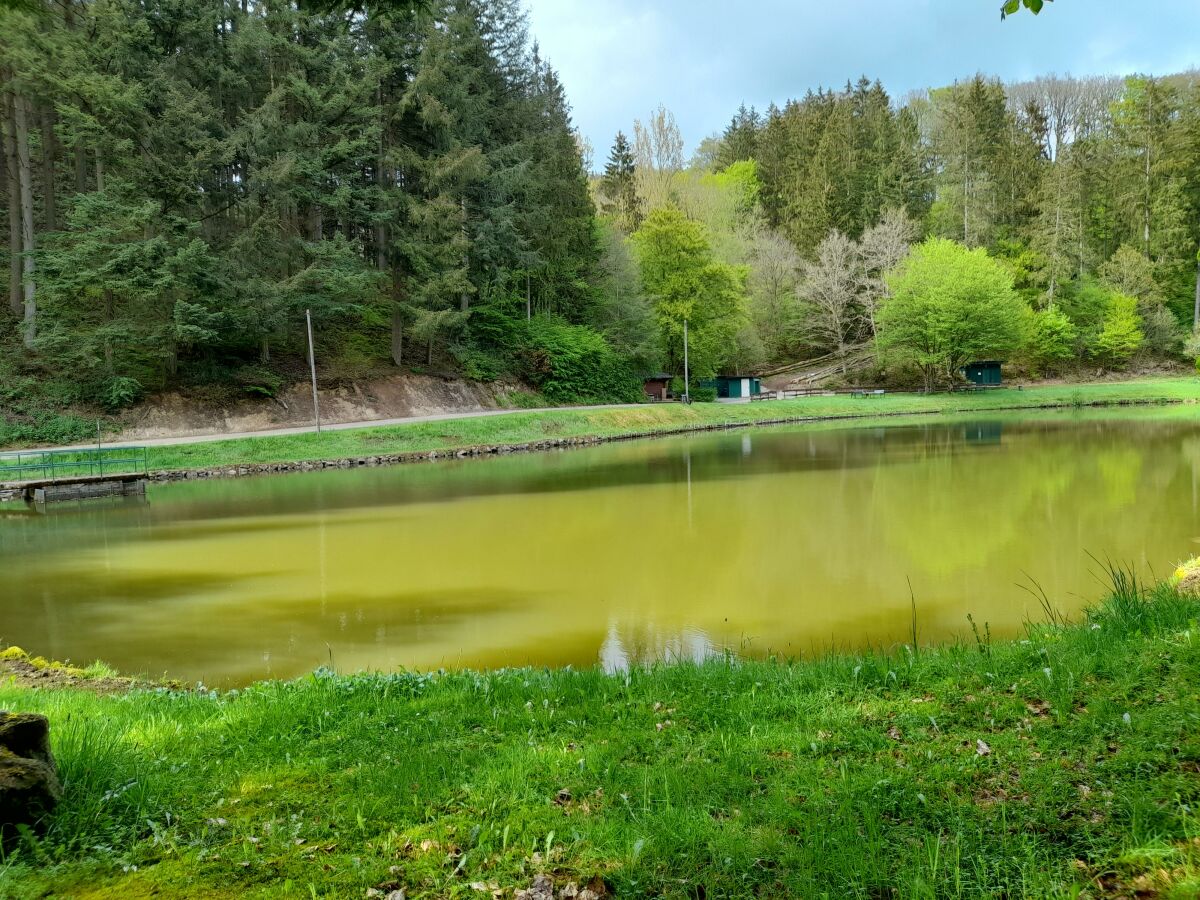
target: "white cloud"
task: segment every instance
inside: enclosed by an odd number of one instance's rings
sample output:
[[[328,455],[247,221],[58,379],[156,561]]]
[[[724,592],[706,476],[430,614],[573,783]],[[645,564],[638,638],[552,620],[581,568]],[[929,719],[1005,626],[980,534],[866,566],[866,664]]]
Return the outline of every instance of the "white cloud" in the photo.
[[[1123,74],[1134,71],[1163,73],[1200,64],[1195,35],[1200,33],[1200,4],[1193,0],[1160,0],[1134,7],[1125,0],[1060,0],[1036,18],[1024,13],[1001,24],[998,0],[851,0],[822,4],[777,0],[745,0],[737,6],[714,0],[590,0],[529,0],[532,30],[552,64],[560,71],[574,109],[575,121],[603,159],[615,133],[663,102],[675,113],[690,145],[724,126],[742,100],[763,108],[822,86],[840,86],[863,75],[880,79],[895,97],[912,89],[949,83],[981,71],[1008,79],[1025,78],[1043,72]]]

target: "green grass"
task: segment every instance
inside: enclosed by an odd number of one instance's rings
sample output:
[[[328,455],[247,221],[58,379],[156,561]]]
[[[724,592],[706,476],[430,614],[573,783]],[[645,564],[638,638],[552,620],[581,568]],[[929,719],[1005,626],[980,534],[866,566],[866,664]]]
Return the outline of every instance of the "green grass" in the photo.
[[[298,435],[237,439],[151,448],[149,466],[158,471],[198,469],[240,465],[325,460],[388,454],[423,453],[495,445],[514,445],[559,438],[611,437],[721,424],[746,424],[777,419],[971,412],[1016,408],[1021,409],[1136,403],[1172,403],[1200,401],[1200,379],[1192,377],[1105,384],[1056,386],[945,395],[891,395],[864,399],[836,396],[737,405],[719,404],[670,404],[595,410],[565,409],[543,412],[520,412],[500,416]]]
[[[483,674],[315,676],[228,693],[147,691],[117,696],[0,686],[0,707],[49,714],[67,796],[42,839],[12,848],[0,866],[0,895],[16,897],[362,897],[374,886],[406,888],[409,897],[480,897],[528,886],[537,872],[574,885],[601,879],[616,896],[869,898],[1149,896],[1194,897],[1200,894],[1200,603],[1163,586],[1149,592],[1117,572],[1113,595],[1078,625],[1030,625],[1024,639],[992,644],[982,624],[976,642],[796,661],[738,662],[731,659],[608,675],[595,671],[505,671]]]

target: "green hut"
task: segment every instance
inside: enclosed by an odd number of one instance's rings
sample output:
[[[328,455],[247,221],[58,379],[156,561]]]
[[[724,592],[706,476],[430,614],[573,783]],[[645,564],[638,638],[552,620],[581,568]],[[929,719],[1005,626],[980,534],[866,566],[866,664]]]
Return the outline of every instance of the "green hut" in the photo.
[[[761,378],[756,376],[730,375],[721,375],[712,380],[701,382],[700,386],[716,390],[718,399],[748,399],[762,393]]]
[[[997,386],[1002,384],[1002,363],[998,361],[980,361],[967,364],[962,370],[964,377],[975,385],[984,386]]]

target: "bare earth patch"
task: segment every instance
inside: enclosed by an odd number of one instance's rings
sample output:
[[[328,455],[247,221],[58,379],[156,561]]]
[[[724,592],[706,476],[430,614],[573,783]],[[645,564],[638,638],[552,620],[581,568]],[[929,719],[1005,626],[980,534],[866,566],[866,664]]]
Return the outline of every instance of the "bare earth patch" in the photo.
[[[115,694],[127,692],[139,683],[134,679],[110,674],[96,674],[91,671],[45,660],[39,657],[32,659],[19,648],[11,647],[0,653],[0,682],[30,689],[62,689],[67,688],[101,694]]]

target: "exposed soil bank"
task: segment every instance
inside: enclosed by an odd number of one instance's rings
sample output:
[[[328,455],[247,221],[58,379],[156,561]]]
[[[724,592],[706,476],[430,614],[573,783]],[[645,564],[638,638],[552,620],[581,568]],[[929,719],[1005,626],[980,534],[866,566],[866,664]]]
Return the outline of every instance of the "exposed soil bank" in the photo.
[[[267,431],[271,429],[312,425],[313,419],[311,388],[307,383],[294,383],[272,398],[244,398],[231,403],[208,402],[176,392],[157,395],[122,414],[117,421],[119,443],[167,437],[192,437],[231,433]],[[500,397],[513,387],[499,383],[481,383],[426,375],[398,374],[319,390],[322,421],[331,424],[481,411],[501,408]]]

